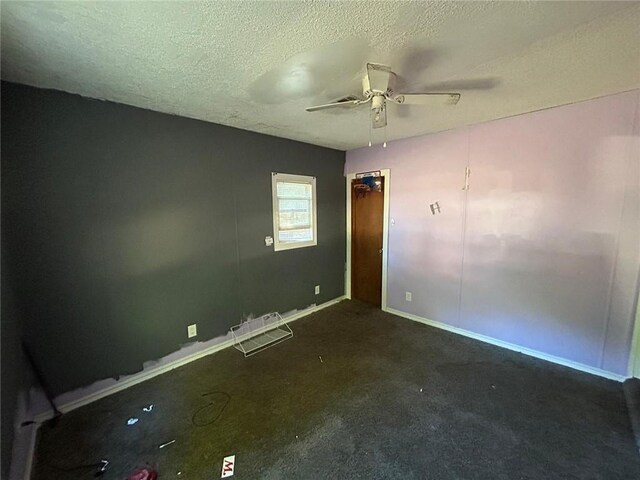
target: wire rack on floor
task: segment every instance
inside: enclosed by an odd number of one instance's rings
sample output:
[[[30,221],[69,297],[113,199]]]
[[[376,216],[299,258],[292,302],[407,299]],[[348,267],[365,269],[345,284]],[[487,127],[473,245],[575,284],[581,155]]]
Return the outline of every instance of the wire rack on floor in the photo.
[[[278,312],[273,312],[254,319],[247,320],[236,326],[230,329],[233,339],[233,344],[235,348],[243,353],[245,357],[252,355],[292,337],[293,333],[291,329]]]

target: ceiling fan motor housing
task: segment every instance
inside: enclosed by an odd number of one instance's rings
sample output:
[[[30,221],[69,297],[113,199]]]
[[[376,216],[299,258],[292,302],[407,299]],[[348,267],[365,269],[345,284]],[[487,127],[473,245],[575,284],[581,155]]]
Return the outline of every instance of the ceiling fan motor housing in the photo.
[[[387,126],[387,116],[386,109],[385,96],[381,94],[374,94],[371,101],[371,120],[373,128],[381,128]]]
[[[381,110],[385,108],[385,97],[382,95],[374,95],[372,98],[371,109],[374,110]]]

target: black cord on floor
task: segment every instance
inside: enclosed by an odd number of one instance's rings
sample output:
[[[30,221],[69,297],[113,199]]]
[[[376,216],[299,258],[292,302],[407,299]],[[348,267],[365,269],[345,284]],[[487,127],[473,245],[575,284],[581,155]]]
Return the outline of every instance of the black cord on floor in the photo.
[[[194,426],[201,427],[210,425],[216,422],[221,416],[231,399],[231,397],[228,393],[221,391],[215,391],[211,392],[202,394],[203,398],[204,397],[215,395],[221,395],[225,397],[225,402],[219,413],[212,420],[202,423],[197,421],[197,418],[202,411],[215,405],[216,403],[212,401],[206,405],[200,408],[193,414],[192,419],[192,423]]]

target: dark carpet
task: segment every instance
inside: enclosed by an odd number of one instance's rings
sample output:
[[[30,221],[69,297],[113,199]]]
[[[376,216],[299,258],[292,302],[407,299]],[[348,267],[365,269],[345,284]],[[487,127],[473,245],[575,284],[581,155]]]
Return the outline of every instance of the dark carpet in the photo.
[[[626,399],[632,429],[634,433],[637,447],[640,453],[640,379],[634,378],[625,380],[623,388]]]
[[[64,415],[57,422],[42,426],[36,453],[35,479],[91,479],[97,467],[69,469],[107,459],[110,463],[101,479],[124,479],[134,468],[149,465],[158,470],[160,479],[220,479],[223,457],[236,454],[236,479],[608,479],[640,479],[640,456],[637,452],[621,384],[415,323],[350,300],[292,323],[295,337],[247,359],[234,349],[224,350]],[[129,417],[140,418],[136,425],[126,425]],[[147,404],[154,404],[152,412],[141,411]],[[158,446],[172,440],[176,441],[162,449]]]

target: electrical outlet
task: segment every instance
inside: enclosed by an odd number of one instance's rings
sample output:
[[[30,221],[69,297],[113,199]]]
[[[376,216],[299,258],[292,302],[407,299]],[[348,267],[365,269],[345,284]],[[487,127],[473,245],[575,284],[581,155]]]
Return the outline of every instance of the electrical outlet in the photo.
[[[196,324],[193,324],[188,326],[188,338],[191,338],[197,336],[197,328]]]
[[[405,292],[405,300],[409,302],[413,301],[412,300],[412,293],[410,292]]]
[[[315,295],[319,295],[320,293],[320,285],[316,285],[315,288]]]

